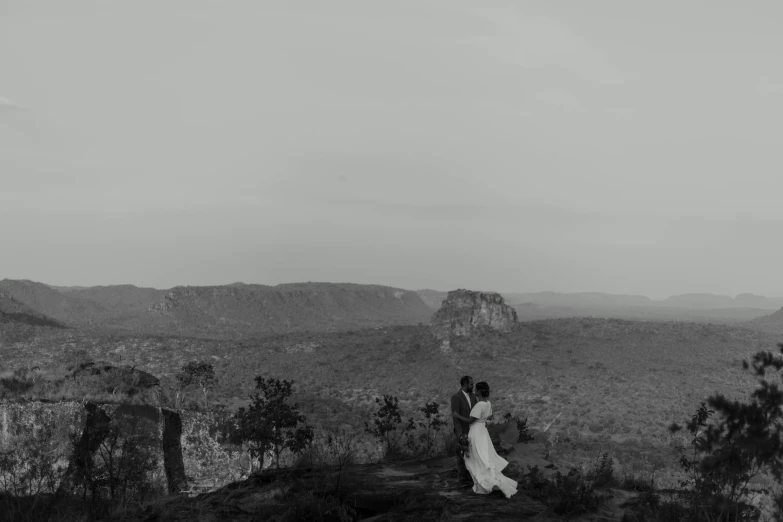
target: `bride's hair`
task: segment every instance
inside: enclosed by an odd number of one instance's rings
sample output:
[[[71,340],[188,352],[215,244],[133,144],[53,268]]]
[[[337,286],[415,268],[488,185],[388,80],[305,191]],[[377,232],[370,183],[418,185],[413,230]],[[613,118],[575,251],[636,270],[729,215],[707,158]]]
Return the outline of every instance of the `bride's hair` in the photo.
[[[489,386],[487,382],[482,381],[476,384],[475,385],[475,389],[477,392],[481,392],[482,397],[486,397],[489,393]]]

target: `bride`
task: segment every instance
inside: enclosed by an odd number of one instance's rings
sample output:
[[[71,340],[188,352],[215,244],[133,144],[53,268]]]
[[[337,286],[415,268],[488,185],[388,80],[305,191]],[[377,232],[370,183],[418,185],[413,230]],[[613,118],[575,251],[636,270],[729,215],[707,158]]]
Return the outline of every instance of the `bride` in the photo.
[[[490,392],[488,383],[481,382],[476,384],[475,389],[478,401],[470,413],[470,418],[466,418],[456,413],[452,413],[455,417],[470,423],[468,437],[469,449],[465,459],[465,465],[474,481],[473,492],[480,494],[487,494],[496,489],[500,490],[508,499],[517,492],[517,482],[505,476],[500,472],[509,464],[506,460],[499,456],[496,452],[485,424],[492,416],[492,407],[488,399]]]

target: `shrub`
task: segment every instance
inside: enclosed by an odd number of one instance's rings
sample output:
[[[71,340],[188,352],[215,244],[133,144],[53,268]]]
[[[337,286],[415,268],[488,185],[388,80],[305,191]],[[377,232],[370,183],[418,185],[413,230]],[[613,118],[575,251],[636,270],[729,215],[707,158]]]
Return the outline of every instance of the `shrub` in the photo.
[[[418,421],[417,424],[421,431],[418,438],[420,445],[418,453],[425,458],[432,456],[435,450],[437,441],[437,436],[447,423],[443,420],[440,412],[438,403],[434,401],[428,403],[417,411],[422,413],[424,417],[424,421]]]
[[[21,378],[15,374],[5,374],[0,377],[0,397],[9,396],[13,396],[21,394],[27,391],[34,386],[34,383],[30,380],[26,378]]]
[[[336,476],[335,491],[340,492],[340,480],[345,467],[355,462],[356,456],[356,433],[342,429],[339,429],[334,432],[327,435],[324,451],[325,463],[329,466],[334,467],[336,471]]]
[[[524,490],[527,495],[542,502],[553,512],[562,516],[573,516],[596,512],[600,504],[600,499],[595,492],[592,484],[586,481],[576,470],[572,470],[566,475],[557,472],[553,480],[546,479],[538,466],[528,467],[528,472],[519,483],[519,487]]]
[[[141,500],[147,499],[153,491],[152,475],[158,465],[156,453],[157,442],[154,436],[157,426],[145,419],[128,415],[120,415],[112,419],[109,435],[99,449],[99,454],[107,473],[110,498],[127,500],[131,498]]]
[[[65,368],[70,371],[75,370],[87,364],[94,362],[93,358],[85,348],[68,349],[64,354]]]
[[[103,432],[97,449],[88,464],[75,466],[79,471],[75,481],[76,486],[82,485],[84,498],[90,492],[93,503],[105,497],[115,502],[143,501],[155,493],[152,476],[158,465],[156,453],[157,441],[154,435],[158,429],[154,422],[137,416],[120,414],[111,419]],[[79,455],[74,436],[74,459]]]
[[[83,520],[101,518],[130,504],[148,499],[155,491],[153,475],[157,467],[156,455],[157,445],[155,435],[157,426],[152,422],[132,416],[116,416],[98,429],[100,443],[91,447],[96,451],[76,452],[79,439],[76,433],[70,435],[72,445],[67,445],[59,431],[62,425],[54,414],[45,414],[36,418],[35,426],[26,432],[20,432],[0,454],[0,489],[6,492],[0,495],[0,519],[18,521],[59,520]]]
[[[376,397],[375,401],[379,406],[376,412],[374,412],[372,424],[365,422],[365,431],[381,441],[384,446],[384,457],[390,459],[400,458],[404,444],[410,449],[412,445],[412,433],[416,426],[412,418],[409,418],[406,424],[402,426],[402,420],[398,398],[390,395],[384,395],[382,400]]]
[[[448,430],[443,437],[444,441],[444,445],[443,450],[444,454],[449,456],[456,455],[459,445],[458,439],[455,434],[452,430]]]
[[[587,484],[575,470],[571,470],[566,476],[557,471],[554,482],[548,487],[548,500],[547,505],[558,515],[572,516],[596,512],[600,503],[600,499],[594,491],[592,485]]]
[[[267,379],[257,375],[256,380],[256,389],[262,391],[262,396],[257,393],[250,397],[253,402],[248,408],[241,407],[235,415],[238,426],[237,434],[240,441],[249,443],[252,458],[257,458],[262,469],[265,453],[272,451],[276,467],[280,468],[280,456],[283,450],[287,449],[298,455],[309,446],[313,439],[313,430],[303,425],[307,418],[300,413],[298,404],[288,404],[287,400],[291,397],[293,382],[271,378]]]
[[[607,452],[604,452],[595,466],[588,474],[586,477],[593,481],[594,488],[608,485],[613,485],[616,481],[614,475],[613,461]]]
[[[527,443],[535,441],[535,437],[530,433],[528,423],[527,425],[528,420],[527,416],[525,419],[521,420],[517,418],[513,420],[515,420],[518,430],[518,434],[517,443]],[[508,421],[513,418],[510,412],[504,415],[504,419]]]
[[[764,377],[769,370],[780,372],[783,368],[783,356],[769,352],[757,352],[750,363],[743,361],[743,368],[747,370],[752,366],[760,383],[747,402],[733,401],[718,393],[701,404],[685,427],[690,435],[688,445],[680,444],[680,464],[687,477],[680,485],[688,491],[686,508],[692,518],[710,518],[718,520],[759,518],[759,510],[750,505],[752,492],[748,486],[751,479],[767,472],[780,485],[783,480],[783,417],[780,412],[783,407],[783,394],[777,383],[771,383]],[[671,435],[681,431],[683,427],[673,423],[669,429]],[[783,344],[779,344],[780,352],[783,353]],[[717,413],[716,419],[710,418]]]
[[[654,477],[652,475],[648,478],[644,478],[637,474],[632,474],[624,473],[619,485],[620,488],[628,491],[647,492],[655,489]]]
[[[216,383],[216,379],[213,365],[206,362],[191,361],[182,367],[181,371],[175,375],[177,382],[176,404],[180,406],[185,389],[194,385],[201,389],[204,399],[204,408],[208,409],[208,391],[212,389]]]
[[[7,492],[18,497],[33,496],[56,491],[66,467],[61,461],[63,456],[60,450],[57,434],[58,428],[54,416],[42,416],[33,429],[23,432],[6,447],[0,451],[0,490]]]
[[[520,489],[524,489],[532,497],[541,500],[546,499],[546,488],[549,484],[549,481],[544,477],[543,473],[537,465],[535,466],[528,466],[528,472],[519,483]]]

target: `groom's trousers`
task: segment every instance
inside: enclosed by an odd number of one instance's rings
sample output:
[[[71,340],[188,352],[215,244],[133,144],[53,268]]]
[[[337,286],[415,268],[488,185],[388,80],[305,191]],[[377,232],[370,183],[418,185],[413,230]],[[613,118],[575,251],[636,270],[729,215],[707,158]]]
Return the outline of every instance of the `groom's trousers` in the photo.
[[[457,452],[456,456],[457,460],[457,466],[458,476],[463,480],[472,480],[470,475],[466,467],[464,459],[460,453],[458,446],[457,448]]]

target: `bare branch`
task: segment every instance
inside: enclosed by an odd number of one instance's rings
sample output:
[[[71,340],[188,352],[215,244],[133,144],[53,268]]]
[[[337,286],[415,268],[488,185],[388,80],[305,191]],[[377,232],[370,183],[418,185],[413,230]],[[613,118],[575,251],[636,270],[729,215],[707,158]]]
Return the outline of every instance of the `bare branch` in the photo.
[[[562,411],[543,429],[543,432],[546,432],[557,419],[558,418],[562,415],[563,412]]]

